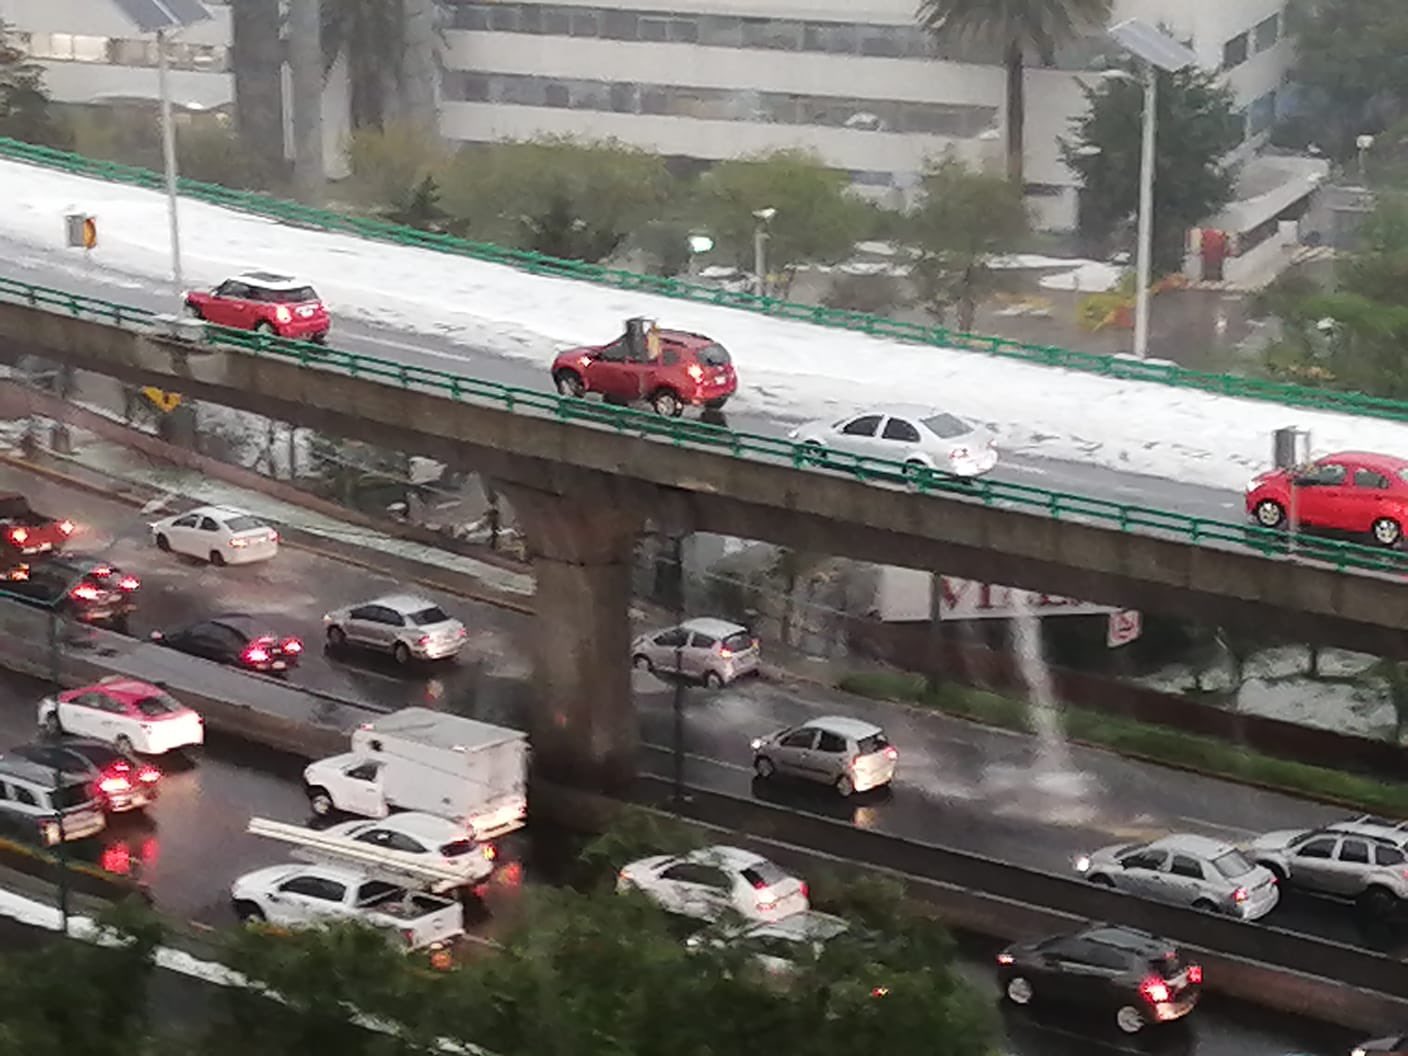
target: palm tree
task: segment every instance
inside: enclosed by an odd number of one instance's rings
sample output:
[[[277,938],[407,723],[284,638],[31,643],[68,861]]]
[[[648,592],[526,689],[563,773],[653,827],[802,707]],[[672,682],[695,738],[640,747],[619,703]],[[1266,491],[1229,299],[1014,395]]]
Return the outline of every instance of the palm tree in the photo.
[[[1025,101],[1024,71],[1027,54],[1034,51],[1045,63],[1053,61],[1055,49],[1078,38],[1085,30],[1106,25],[1111,13],[1112,0],[921,0],[918,15],[919,24],[937,38],[996,44],[1001,49],[1006,78],[1007,176],[1015,183],[1023,185]]]
[[[232,61],[234,76],[236,120],[241,139],[249,150],[267,166],[269,171],[277,171],[284,161],[282,68],[284,61],[282,35],[282,19],[279,0],[241,0],[231,5]]]
[[[322,40],[325,75],[344,54],[347,60],[350,89],[350,122],[353,129],[383,127],[388,115],[388,103],[393,90],[402,83],[405,65],[407,11],[404,0],[336,0],[323,5]]]

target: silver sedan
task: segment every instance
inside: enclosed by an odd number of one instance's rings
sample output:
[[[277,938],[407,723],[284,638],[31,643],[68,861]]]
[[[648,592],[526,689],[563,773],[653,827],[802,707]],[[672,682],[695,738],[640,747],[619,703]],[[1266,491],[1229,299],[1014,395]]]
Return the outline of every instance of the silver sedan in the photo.
[[[994,437],[989,430],[937,409],[917,407],[894,407],[869,410],[834,421],[816,420],[793,430],[789,436],[803,444],[865,457],[890,460],[925,469],[937,470],[965,477],[976,477],[990,471],[999,461]]]
[[[1251,920],[1264,916],[1277,905],[1279,894],[1275,878],[1267,868],[1252,863],[1233,845],[1197,835],[1175,833],[1152,842],[1111,846],[1076,859],[1075,870],[1092,883],[1143,897]]]

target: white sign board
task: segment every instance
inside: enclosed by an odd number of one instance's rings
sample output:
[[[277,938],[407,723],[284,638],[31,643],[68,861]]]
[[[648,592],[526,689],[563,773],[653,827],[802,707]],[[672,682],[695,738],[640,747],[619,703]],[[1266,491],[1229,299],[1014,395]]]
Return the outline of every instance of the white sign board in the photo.
[[[1020,614],[1019,602],[1025,601],[1025,610],[1038,617],[1109,614],[1119,611],[1113,606],[1095,604],[1064,597],[993,584],[987,584],[952,576],[940,576],[939,581],[940,620],[1009,619]],[[932,575],[927,572],[890,566],[881,566],[876,607],[880,619],[888,621],[928,621],[931,617]]]
[[[1110,614],[1108,623],[1107,644],[1109,648],[1116,648],[1137,640],[1142,635],[1142,614],[1136,610],[1122,610]]]

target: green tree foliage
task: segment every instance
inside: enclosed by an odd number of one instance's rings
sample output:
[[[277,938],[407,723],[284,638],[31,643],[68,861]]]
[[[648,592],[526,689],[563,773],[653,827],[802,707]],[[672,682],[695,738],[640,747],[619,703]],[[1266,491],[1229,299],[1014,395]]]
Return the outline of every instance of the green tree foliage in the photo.
[[[783,150],[739,160],[724,161],[698,180],[696,211],[716,241],[716,254],[749,272],[754,268],[755,211],[771,208],[777,212],[767,225],[766,265],[770,274],[778,277],[768,292],[785,297],[798,266],[804,263],[832,263],[845,258],[864,232],[870,215],[862,202],[848,193],[849,179],[845,173],[825,167],[816,155],[796,150]]]
[[[50,98],[44,86],[42,67],[30,61],[25,53],[10,42],[7,26],[0,22],[0,135],[31,143],[65,149],[71,146],[71,134],[51,110]]]
[[[1326,151],[1340,158],[1353,153],[1357,135],[1381,132],[1408,115],[1408,6],[1397,0],[1294,0],[1288,10],[1287,27],[1294,35],[1296,51],[1295,78],[1302,91],[1303,125],[1309,138]]]
[[[326,0],[322,6],[322,37],[325,71],[330,71],[340,57],[346,57],[350,90],[349,108],[351,125],[354,130],[383,127],[388,117],[389,104],[404,74],[406,45],[406,15],[403,0]]]
[[[346,153],[351,175],[351,191],[360,201],[379,207],[406,210],[418,192],[428,184],[434,190],[443,179],[454,158],[438,135],[407,122],[392,121],[379,128],[368,127],[354,131],[348,139]]]
[[[956,309],[956,324],[960,330],[972,330],[977,307],[997,288],[1001,274],[990,266],[993,257],[1013,251],[1030,228],[1020,186],[1002,177],[975,172],[952,158],[930,167],[923,179],[923,199],[909,219],[907,241],[919,254],[914,273],[921,299],[935,316],[945,320],[950,309]]]
[[[1235,175],[1223,159],[1242,140],[1242,123],[1234,111],[1234,97],[1215,72],[1192,67],[1180,72],[1158,74],[1153,252],[1156,270],[1166,273],[1180,269],[1186,230],[1215,213],[1232,198]],[[1090,107],[1086,114],[1072,122],[1072,137],[1061,142],[1062,158],[1081,178],[1081,231],[1094,242],[1103,242],[1137,215],[1144,92],[1137,81],[1109,79],[1083,90]],[[1125,72],[1138,76],[1132,65]]]
[[[614,253],[630,233],[654,217],[667,195],[670,181],[663,159],[612,140],[591,142],[562,137],[550,137],[526,142],[507,142],[467,148],[456,157],[441,185],[443,208],[462,221],[473,237],[569,259],[598,261]]]
[[[284,165],[284,100],[282,70],[285,54],[282,38],[281,0],[240,0],[230,6],[236,121],[239,134],[249,151],[258,156],[266,167],[273,169]]]
[[[1075,40],[1084,33],[1106,26],[1111,14],[1113,0],[921,0],[918,17],[920,24],[941,41],[972,45],[989,45],[1000,52],[1006,73],[1007,177],[1019,187],[1024,182],[1025,63],[1032,54],[1048,65],[1053,61],[1056,48]]]
[[[1380,679],[1384,694],[1393,708],[1395,717],[1395,740],[1402,741],[1408,728],[1408,665],[1396,660],[1384,659],[1373,666],[1372,673]]]

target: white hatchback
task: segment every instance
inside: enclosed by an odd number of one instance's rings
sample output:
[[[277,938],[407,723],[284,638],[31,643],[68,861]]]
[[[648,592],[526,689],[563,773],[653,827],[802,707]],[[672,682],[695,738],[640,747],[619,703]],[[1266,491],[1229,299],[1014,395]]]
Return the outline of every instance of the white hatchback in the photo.
[[[640,891],[667,912],[713,922],[731,911],[750,921],[775,921],[810,909],[807,885],[757,853],[736,847],[716,845],[678,856],[665,855],[649,857],[629,864],[618,873],[617,892]]]
[[[278,552],[279,537],[276,531],[248,513],[227,507],[206,506],[154,522],[150,526],[151,536],[156,546],[163,551],[177,553],[204,561],[216,566],[246,564],[272,559]]]
[[[92,685],[65,691],[43,699],[38,706],[38,723],[45,732],[53,736],[68,734],[95,739],[112,745],[124,752],[157,755],[203,745],[204,727],[202,717],[158,686],[122,676],[109,676]]]

